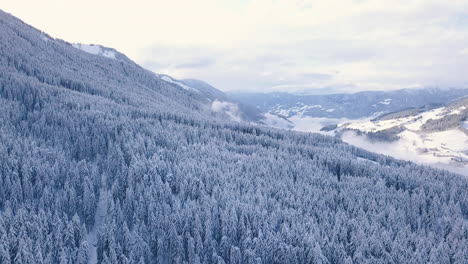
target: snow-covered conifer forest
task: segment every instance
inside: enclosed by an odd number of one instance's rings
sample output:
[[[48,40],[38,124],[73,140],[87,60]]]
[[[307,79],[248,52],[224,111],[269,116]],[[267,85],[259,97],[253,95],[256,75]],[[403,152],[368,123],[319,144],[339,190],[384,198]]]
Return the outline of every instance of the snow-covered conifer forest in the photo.
[[[242,122],[231,122],[211,110],[209,100],[201,93],[161,79],[158,75],[144,69],[122,55],[110,57],[87,53],[62,40],[54,39],[0,10],[0,263],[323,263],[468,263],[468,179],[459,175],[372,153],[349,145],[334,137],[275,129]]]

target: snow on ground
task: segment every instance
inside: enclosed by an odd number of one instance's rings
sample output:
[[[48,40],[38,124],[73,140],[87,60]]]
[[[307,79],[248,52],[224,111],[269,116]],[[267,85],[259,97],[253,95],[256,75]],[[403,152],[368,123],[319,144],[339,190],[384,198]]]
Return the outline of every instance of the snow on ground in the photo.
[[[417,116],[417,120],[409,124],[405,125],[406,128],[412,130],[420,130],[423,124],[424,125],[429,119],[436,120],[442,118],[444,115],[445,107],[441,107],[443,108],[432,109],[434,110],[427,111]]]
[[[387,120],[354,122],[342,125],[343,128],[354,129],[365,132],[376,132],[388,129],[397,126],[401,126],[407,129],[397,134],[401,138],[393,143],[369,141],[367,137],[348,130],[342,134],[342,139],[346,142],[371,151],[421,163],[443,165],[447,169],[451,169],[459,172],[464,170],[468,171],[468,136],[462,131],[456,128],[440,132],[427,132],[421,131],[421,126],[431,119],[435,120],[451,114],[461,114],[465,109],[465,105],[456,109],[452,110],[445,107],[434,109],[412,116]]]
[[[192,91],[199,92],[198,90],[183,83],[175,80],[168,76],[165,75],[161,77],[161,79],[167,82],[175,84],[186,90],[190,90]]]
[[[367,163],[378,164],[378,162],[375,162],[375,161],[360,157],[357,157],[357,160],[362,162]]]
[[[406,146],[404,150],[408,152],[412,152],[419,154],[419,158],[426,162],[432,162],[451,163],[453,158],[458,158],[461,160],[468,160],[468,156],[463,152],[468,150],[468,136],[458,129],[453,129],[446,131],[422,134],[409,131],[405,131],[399,134],[401,138],[400,143]]]
[[[466,106],[462,106],[452,111],[450,114],[461,114],[466,108]]]
[[[442,107],[425,112],[418,115],[400,118],[387,120],[371,121],[370,120],[359,122],[354,122],[345,126],[346,128],[359,130],[365,132],[376,132],[388,129],[397,126],[403,126],[410,130],[420,130],[422,125],[426,123],[430,119],[438,119],[442,118],[446,107]]]
[[[316,132],[330,135],[334,135],[334,132],[329,132],[319,131],[322,127],[332,124],[338,124],[338,128],[354,129],[366,132],[377,132],[397,126],[402,126],[407,129],[397,135],[401,138],[394,142],[379,142],[371,141],[364,135],[359,135],[353,131],[345,131],[342,136],[343,141],[368,150],[374,152],[392,156],[401,159],[410,160],[419,163],[439,167],[463,174],[468,175],[468,136],[462,130],[454,128],[446,131],[429,133],[421,131],[421,126],[430,119],[439,119],[446,115],[460,113],[465,109],[464,106],[453,110],[449,110],[444,107],[431,110],[412,116],[388,120],[369,121],[374,117],[365,118],[357,120],[322,118],[318,118],[296,115],[289,118],[293,125],[292,129],[305,132]],[[468,129],[468,120],[462,125]]]
[[[272,111],[273,112],[279,115],[286,116],[290,116],[295,115],[304,116],[304,113],[308,110],[316,108],[322,109],[322,105],[306,105],[303,103],[297,103],[296,106],[286,109],[282,109],[282,106],[278,104]]]
[[[113,59],[116,59],[115,55],[116,55],[114,51],[103,49],[100,45],[88,44],[84,44],[77,43],[71,45],[76,48],[91,54],[102,56]]]
[[[459,114],[465,110],[465,106],[452,110],[445,107],[434,109],[418,114],[411,116],[388,120],[370,121],[383,113],[376,113],[371,117],[355,120],[311,117],[302,115],[303,111],[312,107],[317,108],[322,106],[307,106],[302,104],[288,110],[280,110],[280,106],[277,106],[277,111],[287,116],[289,113],[296,114],[287,119],[293,124],[274,123],[273,114],[267,118],[273,120],[265,123],[274,127],[290,129],[305,132],[315,132],[330,135],[334,135],[334,131],[320,131],[324,126],[337,123],[339,128],[359,130],[365,132],[376,132],[388,129],[397,126],[402,126],[407,129],[397,135],[401,138],[394,142],[379,142],[371,141],[364,135],[359,135],[353,131],[345,131],[342,136],[343,141],[368,150],[374,152],[392,156],[400,159],[409,160],[419,163],[450,170],[462,174],[468,175],[468,135],[461,130],[456,128],[446,131],[429,133],[421,131],[421,126],[431,119],[435,120],[451,114]],[[468,129],[468,120],[461,124]],[[387,98],[384,102],[391,102]],[[291,112],[295,110],[297,114]]]
[[[386,99],[382,100],[384,101],[379,102],[379,104],[389,105],[391,103],[392,99],[388,98]]]
[[[106,179],[102,175],[100,194],[95,215],[95,220],[94,225],[87,235],[87,241],[89,246],[88,251],[88,259],[90,264],[97,264],[97,250],[98,234],[101,228],[103,228],[107,214],[107,206],[109,198],[109,193],[106,189]]]

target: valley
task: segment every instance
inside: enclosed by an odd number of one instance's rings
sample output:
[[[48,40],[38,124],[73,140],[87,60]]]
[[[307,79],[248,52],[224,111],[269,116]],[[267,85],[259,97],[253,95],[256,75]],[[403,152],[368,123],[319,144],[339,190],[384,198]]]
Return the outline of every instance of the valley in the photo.
[[[307,132],[321,133],[327,135],[340,137],[344,141],[353,145],[378,153],[450,170],[461,174],[468,175],[468,133],[466,127],[466,123],[468,119],[468,99],[463,99],[468,91],[461,89],[450,95],[443,89],[439,90],[430,88],[411,92],[404,90],[391,92],[393,98],[381,99],[390,95],[386,94],[369,101],[369,97],[360,97],[356,94],[347,95],[358,105],[370,105],[371,107],[360,116],[354,119],[345,113],[338,115],[323,105],[306,105],[301,102],[305,100],[298,96],[292,97],[299,101],[290,108],[277,104],[270,108],[262,121],[267,125],[279,128]],[[260,109],[271,102],[262,101],[260,95],[256,95],[259,101],[252,102]],[[383,105],[378,112],[374,112],[376,103]],[[383,109],[393,104],[397,106],[392,111]],[[280,97],[275,97],[275,104],[284,99]],[[335,98],[343,95],[330,95],[329,97]],[[345,109],[349,103],[345,103],[341,108]],[[306,96],[308,101],[315,96]],[[440,97],[444,92],[446,97]],[[319,99],[325,96],[320,94]],[[366,92],[370,95],[374,92]],[[264,98],[270,98],[268,94]],[[413,106],[419,103],[419,107]]]

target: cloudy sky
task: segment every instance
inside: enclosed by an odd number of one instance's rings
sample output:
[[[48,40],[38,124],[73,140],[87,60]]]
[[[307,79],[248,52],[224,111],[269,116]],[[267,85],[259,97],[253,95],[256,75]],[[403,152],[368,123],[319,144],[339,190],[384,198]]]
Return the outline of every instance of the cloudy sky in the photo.
[[[335,91],[349,92],[363,90],[381,90],[414,87],[431,86],[445,87],[460,86],[468,87],[468,0],[395,0],[391,1],[377,0],[175,0],[82,0],[78,1],[52,0],[2,0],[1,8],[55,37],[72,42],[100,44],[115,48],[145,67],[156,72],[168,74],[176,78],[196,78],[204,80],[223,90],[276,91],[314,92]]]

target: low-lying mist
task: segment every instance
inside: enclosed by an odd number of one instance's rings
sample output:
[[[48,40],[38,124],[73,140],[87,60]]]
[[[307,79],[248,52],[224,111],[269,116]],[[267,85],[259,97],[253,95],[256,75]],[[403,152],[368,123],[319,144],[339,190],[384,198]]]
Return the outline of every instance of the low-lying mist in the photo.
[[[436,156],[428,155],[424,155],[408,147],[409,143],[402,140],[398,140],[393,142],[381,142],[370,140],[364,135],[359,135],[354,131],[344,131],[341,137],[343,141],[350,144],[373,152],[391,156],[398,159],[407,160],[437,168],[444,169],[467,176],[468,176],[468,170],[467,166],[459,165],[455,164],[441,163]]]

